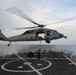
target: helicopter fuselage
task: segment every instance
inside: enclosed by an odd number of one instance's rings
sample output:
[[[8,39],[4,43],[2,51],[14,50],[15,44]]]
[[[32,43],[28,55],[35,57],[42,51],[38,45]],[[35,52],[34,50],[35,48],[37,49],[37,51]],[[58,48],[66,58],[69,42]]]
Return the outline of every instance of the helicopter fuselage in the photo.
[[[23,33],[24,34],[14,36],[12,37],[6,38],[1,40],[6,41],[14,42],[21,41],[37,41],[44,40],[48,43],[50,43],[51,40],[59,39],[65,37],[66,39],[66,36],[62,35],[64,34],[59,33],[55,30],[50,29],[46,29],[42,28],[44,29],[38,29],[28,30]],[[44,34],[43,38],[41,35],[40,37],[40,34]]]
[[[59,39],[64,37],[65,38],[67,37],[65,36],[64,35],[60,33],[55,30],[50,29],[40,28],[41,29],[37,29],[29,30],[26,31],[22,34],[18,35],[6,38],[2,32],[0,30],[0,40],[5,41],[9,41],[10,43],[7,45],[9,46],[11,42],[26,41],[40,41],[45,40],[46,43],[50,43],[51,40]],[[44,34],[44,36],[39,36],[42,34]]]

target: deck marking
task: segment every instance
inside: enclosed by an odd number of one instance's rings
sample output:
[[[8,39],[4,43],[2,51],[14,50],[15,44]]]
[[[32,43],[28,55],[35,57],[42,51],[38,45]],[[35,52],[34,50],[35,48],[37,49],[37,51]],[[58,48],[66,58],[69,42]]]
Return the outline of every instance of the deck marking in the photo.
[[[43,64],[37,64],[37,66],[41,66]]]
[[[26,63],[28,64],[26,65],[28,65],[39,75],[44,75],[41,73],[30,64],[20,56],[17,54],[16,54],[20,59]]]
[[[69,58],[65,55],[63,56],[71,62],[72,62],[72,65],[73,63],[76,67],[76,63],[75,63]]]
[[[22,66],[18,66],[19,69],[24,67]]]
[[[57,59],[59,58],[55,58],[53,59]]]
[[[69,63],[69,65],[72,65],[74,63]]]
[[[63,59],[65,58],[60,58]]]
[[[1,66],[2,69],[9,72],[34,72],[34,70],[22,70],[24,71],[20,70],[12,70],[5,68],[5,65],[9,65],[7,64],[12,63],[20,60],[18,58],[17,60],[13,60],[5,63]],[[49,62],[49,65],[45,67],[38,69],[37,70],[39,71],[44,70],[50,67],[52,64],[50,61],[41,59],[42,60],[47,62],[48,64]]]

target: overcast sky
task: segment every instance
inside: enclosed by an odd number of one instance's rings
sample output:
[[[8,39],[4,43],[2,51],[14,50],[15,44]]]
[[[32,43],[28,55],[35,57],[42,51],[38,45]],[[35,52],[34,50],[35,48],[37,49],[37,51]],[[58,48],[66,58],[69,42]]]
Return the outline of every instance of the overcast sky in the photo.
[[[76,44],[76,32],[75,34],[76,30],[76,0],[0,0],[0,28],[5,35],[6,37],[10,37],[11,36],[20,34],[24,32],[26,30],[15,30],[12,28],[19,27],[26,27],[35,26],[35,25],[26,20],[22,18],[7,11],[6,11],[7,9],[12,7],[16,7],[20,8],[23,12],[24,13],[25,13],[32,19],[38,23],[43,24],[50,24],[54,22],[60,21],[62,22],[55,24],[46,26],[48,27],[46,28],[55,29],[59,32],[62,33],[67,36],[67,37],[66,41],[65,39],[56,40],[51,42],[53,44]],[[30,42],[33,43],[35,42]],[[2,43],[1,41],[0,43]]]

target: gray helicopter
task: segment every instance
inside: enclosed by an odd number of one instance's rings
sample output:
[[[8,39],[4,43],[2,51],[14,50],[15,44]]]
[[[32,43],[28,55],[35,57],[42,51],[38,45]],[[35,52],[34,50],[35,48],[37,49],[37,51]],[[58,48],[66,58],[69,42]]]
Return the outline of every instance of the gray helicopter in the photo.
[[[40,41],[45,40],[45,42],[49,44],[51,41],[52,40],[60,39],[61,38],[65,38],[66,40],[67,36],[64,36],[64,35],[60,33],[55,30],[46,28],[44,28],[46,25],[36,23],[36,22],[31,19],[26,15],[22,13],[22,11],[16,8],[15,10],[9,9],[8,10],[13,13],[25,19],[26,19],[32,23],[38,26],[30,27],[16,28],[14,28],[19,30],[22,29],[29,29],[23,33],[19,35],[14,36],[6,38],[6,37],[1,31],[0,29],[0,40],[5,41],[9,41],[8,47],[9,45],[10,47],[11,42],[15,42],[24,41]]]

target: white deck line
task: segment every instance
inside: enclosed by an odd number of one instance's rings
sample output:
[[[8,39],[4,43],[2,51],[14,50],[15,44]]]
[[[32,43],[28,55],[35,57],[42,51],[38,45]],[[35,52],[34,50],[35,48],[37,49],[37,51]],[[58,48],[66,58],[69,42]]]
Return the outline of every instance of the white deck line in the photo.
[[[69,58],[65,55],[62,55],[71,62],[72,62],[72,65],[73,63],[76,67],[76,63],[75,63]]]
[[[16,54],[20,59],[26,63],[28,64],[26,65],[28,65],[39,75],[44,75],[42,74],[30,64],[25,60],[17,54]]]

